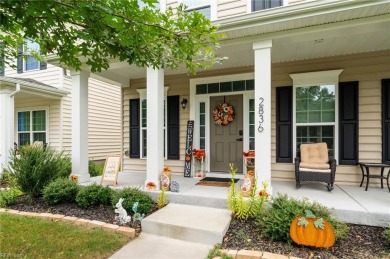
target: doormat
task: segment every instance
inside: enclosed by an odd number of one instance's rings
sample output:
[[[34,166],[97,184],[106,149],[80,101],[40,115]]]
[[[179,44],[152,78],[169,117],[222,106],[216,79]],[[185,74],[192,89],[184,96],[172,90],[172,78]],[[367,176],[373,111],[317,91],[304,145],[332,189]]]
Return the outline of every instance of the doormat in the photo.
[[[197,185],[207,186],[224,187],[230,187],[231,183],[231,178],[225,178],[209,177],[205,177],[196,184]],[[234,181],[235,183],[239,181],[239,179],[234,179]]]

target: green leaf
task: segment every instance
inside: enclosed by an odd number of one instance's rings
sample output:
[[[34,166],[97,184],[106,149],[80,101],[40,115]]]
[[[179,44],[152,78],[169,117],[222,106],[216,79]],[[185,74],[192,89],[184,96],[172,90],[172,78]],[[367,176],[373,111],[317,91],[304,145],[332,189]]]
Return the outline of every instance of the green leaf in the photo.
[[[316,217],[313,213],[312,211],[306,209],[305,212],[306,217],[311,218],[316,218]]]
[[[314,220],[314,226],[317,228],[324,229],[324,220],[322,218],[318,218],[315,222]]]
[[[307,219],[304,217],[300,217],[298,220],[298,226],[302,226],[307,227],[308,223]]]

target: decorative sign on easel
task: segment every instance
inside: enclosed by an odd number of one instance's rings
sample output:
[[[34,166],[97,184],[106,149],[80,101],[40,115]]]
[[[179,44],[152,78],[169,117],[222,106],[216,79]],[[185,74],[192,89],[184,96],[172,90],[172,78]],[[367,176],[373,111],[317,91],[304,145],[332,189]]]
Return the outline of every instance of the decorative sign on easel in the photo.
[[[121,156],[119,155],[115,155],[111,156],[108,156],[105,162],[104,168],[101,180],[101,184],[105,181],[114,182],[114,187],[115,185],[116,187],[119,170],[121,167]]]
[[[186,145],[185,156],[184,173],[184,177],[191,177],[192,155],[193,135],[194,126],[194,122],[193,120],[189,120],[187,123],[187,130]]]

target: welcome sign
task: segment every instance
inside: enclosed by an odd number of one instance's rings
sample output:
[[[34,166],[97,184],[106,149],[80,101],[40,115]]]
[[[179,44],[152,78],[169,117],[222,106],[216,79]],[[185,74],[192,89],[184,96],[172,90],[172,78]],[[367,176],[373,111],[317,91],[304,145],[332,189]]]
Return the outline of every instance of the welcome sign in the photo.
[[[189,120],[187,123],[187,132],[186,143],[185,156],[184,173],[184,177],[191,177],[192,158],[193,134],[194,126],[194,122],[193,120]]]

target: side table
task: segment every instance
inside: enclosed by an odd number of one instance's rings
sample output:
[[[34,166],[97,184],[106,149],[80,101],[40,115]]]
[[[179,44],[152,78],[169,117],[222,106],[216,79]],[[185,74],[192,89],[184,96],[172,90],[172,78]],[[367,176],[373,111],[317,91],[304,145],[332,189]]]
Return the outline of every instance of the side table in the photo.
[[[390,167],[390,165],[389,164],[377,163],[359,162],[358,165],[360,166],[362,174],[362,180],[360,186],[361,187],[364,181],[365,176],[367,179],[365,191],[367,191],[369,183],[369,179],[372,178],[379,178],[381,181],[381,187],[383,190],[383,181],[385,178],[387,182],[387,186],[390,192],[389,180],[390,174],[390,169],[389,171],[387,175],[388,176],[384,176],[384,169]],[[373,168],[381,168],[381,174],[379,175],[370,175],[370,167]]]

